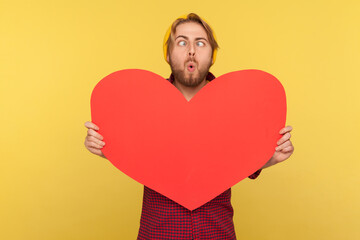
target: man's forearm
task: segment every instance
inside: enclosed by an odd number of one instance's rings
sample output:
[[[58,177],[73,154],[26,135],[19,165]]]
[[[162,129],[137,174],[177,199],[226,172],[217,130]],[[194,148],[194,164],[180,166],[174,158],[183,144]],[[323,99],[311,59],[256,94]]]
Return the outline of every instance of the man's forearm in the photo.
[[[273,158],[272,158],[264,165],[263,165],[261,169],[264,169],[269,167],[275,164],[274,162],[273,164]]]

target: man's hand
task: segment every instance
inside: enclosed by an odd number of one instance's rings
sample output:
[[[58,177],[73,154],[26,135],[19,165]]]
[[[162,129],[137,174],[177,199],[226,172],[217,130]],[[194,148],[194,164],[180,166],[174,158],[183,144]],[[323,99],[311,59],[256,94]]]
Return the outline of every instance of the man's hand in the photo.
[[[102,152],[101,150],[105,144],[106,143],[102,141],[103,139],[103,137],[97,132],[99,129],[100,128],[93,123],[88,121],[86,122],[85,123],[85,127],[88,128],[87,135],[84,142],[85,146],[91,153],[95,154],[104,158],[106,158]]]
[[[290,157],[293,153],[294,152],[294,148],[291,141],[290,140],[291,136],[290,132],[292,131],[292,127],[290,126],[286,126],[285,128],[281,129],[279,133],[283,135],[283,137],[277,142],[278,146],[274,149],[276,150],[273,156],[272,157],[262,168],[263,169],[271,166],[284,161]]]

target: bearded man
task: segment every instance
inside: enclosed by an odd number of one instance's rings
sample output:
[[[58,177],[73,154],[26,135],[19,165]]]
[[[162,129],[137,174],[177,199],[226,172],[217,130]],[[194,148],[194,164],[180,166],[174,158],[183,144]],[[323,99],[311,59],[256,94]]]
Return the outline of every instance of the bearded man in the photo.
[[[231,189],[227,190],[212,200],[198,208],[192,211],[187,209],[157,192],[145,186],[144,187],[144,192],[142,212],[138,239],[218,239],[236,239],[233,221],[233,209],[231,203]],[[168,80],[179,90],[188,101],[203,87],[210,81],[216,78],[209,71],[210,67],[214,64],[218,47],[213,31],[207,23],[196,14],[191,13],[184,17],[178,18],[171,26],[165,36],[164,45],[164,55],[165,59],[170,65],[172,73]],[[270,166],[274,165],[287,159],[292,155],[294,148],[290,140],[292,127],[288,126],[279,131],[284,136],[276,143],[278,144],[272,157],[264,166],[248,178],[254,179],[260,174],[261,170]],[[86,122],[85,125],[88,129],[87,135],[85,141],[86,148],[91,152],[105,158],[101,150],[105,144],[102,136],[98,133],[99,127],[91,122]]]

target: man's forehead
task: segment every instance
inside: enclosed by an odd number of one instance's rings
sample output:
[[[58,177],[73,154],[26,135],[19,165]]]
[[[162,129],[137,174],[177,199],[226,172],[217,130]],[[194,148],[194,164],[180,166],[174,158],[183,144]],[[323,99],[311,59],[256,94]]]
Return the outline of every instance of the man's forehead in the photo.
[[[178,37],[199,38],[204,38],[208,40],[207,34],[205,30],[199,23],[192,22],[188,22],[186,23],[182,23],[177,26],[175,32],[175,39]]]

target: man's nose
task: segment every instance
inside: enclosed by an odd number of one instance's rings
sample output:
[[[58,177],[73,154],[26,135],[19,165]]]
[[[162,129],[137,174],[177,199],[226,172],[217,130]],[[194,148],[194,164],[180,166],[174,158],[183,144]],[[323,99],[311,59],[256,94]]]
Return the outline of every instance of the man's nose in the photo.
[[[195,54],[195,46],[193,44],[189,44],[189,48],[188,52],[189,56],[194,56]]]

